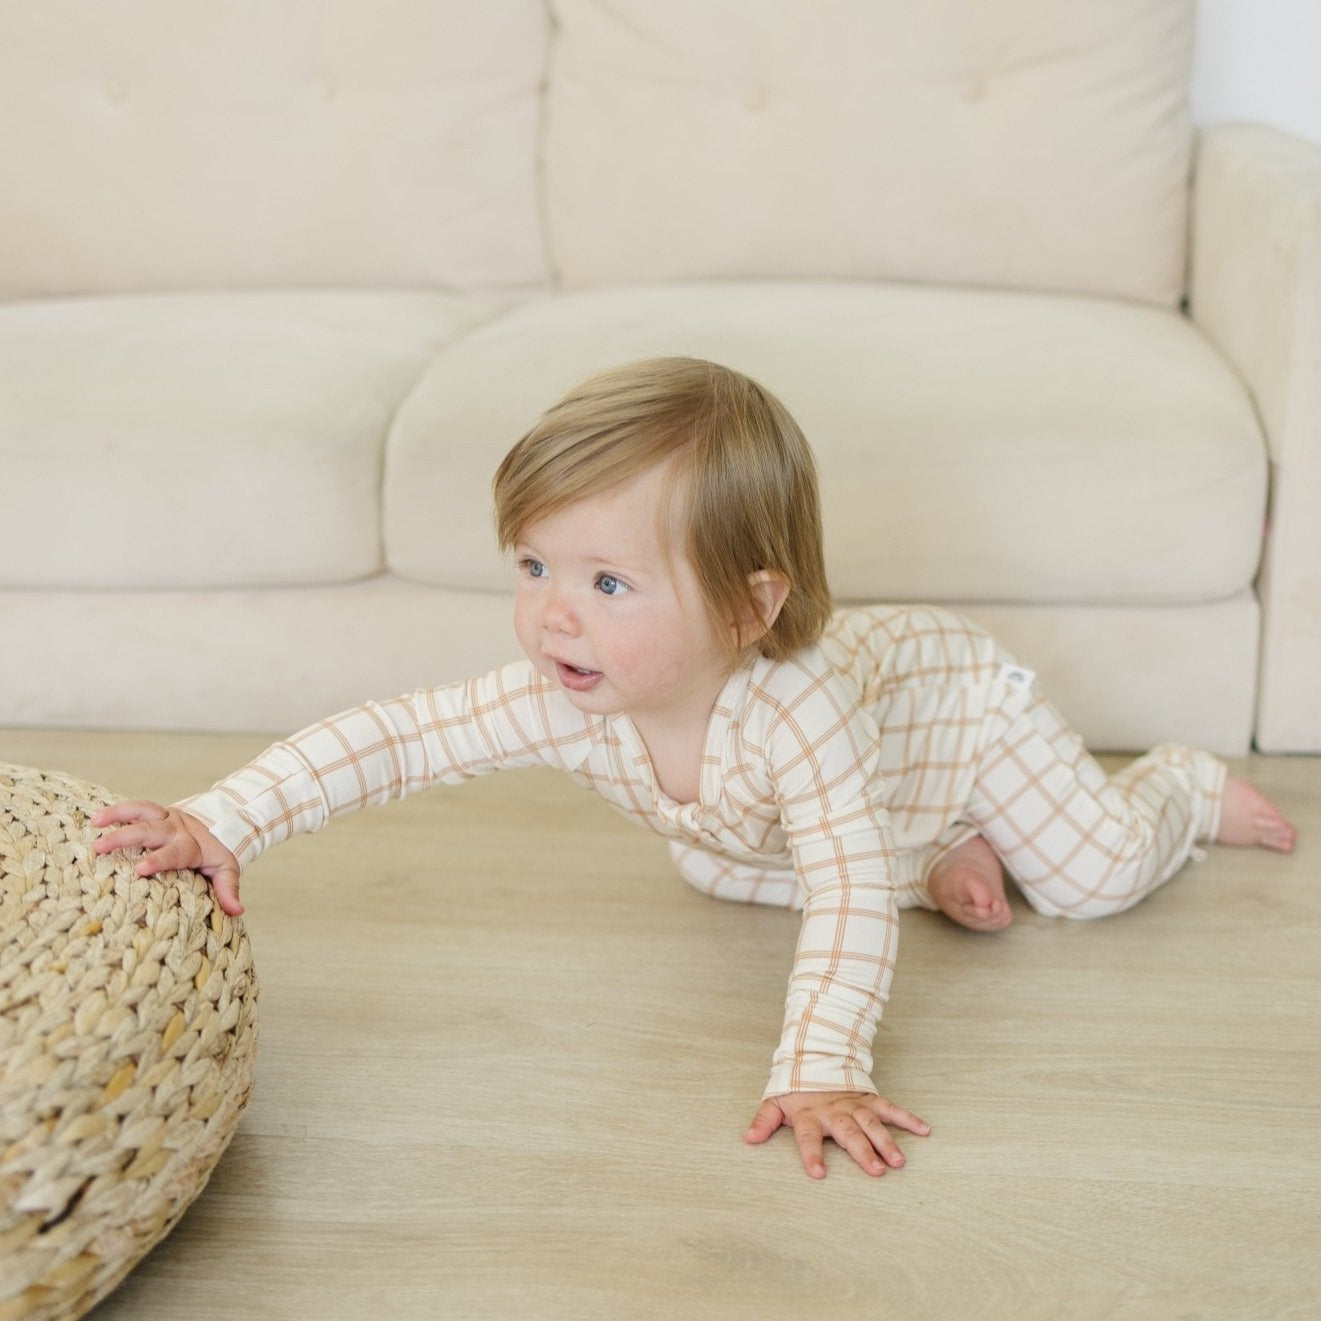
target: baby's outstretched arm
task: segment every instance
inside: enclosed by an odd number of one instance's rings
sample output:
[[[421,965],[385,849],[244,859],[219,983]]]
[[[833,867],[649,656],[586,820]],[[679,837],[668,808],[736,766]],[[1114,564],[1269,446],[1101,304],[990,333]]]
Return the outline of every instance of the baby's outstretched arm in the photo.
[[[923,1137],[931,1133],[928,1123],[877,1094],[864,1092],[812,1092],[802,1091],[765,1098],[743,1139],[749,1143],[763,1143],[784,1123],[792,1126],[803,1166],[809,1176],[820,1180],[826,1173],[823,1145],[826,1135],[834,1139],[868,1174],[879,1176],[906,1163],[902,1152],[888,1130],[887,1124]]]
[[[136,875],[147,877],[170,869],[194,869],[209,879],[221,910],[233,917],[244,912],[238,893],[240,868],[237,858],[196,818],[176,807],[166,807],[150,801],[124,801],[100,810],[90,819],[96,827],[120,826],[95,840],[93,850],[100,855],[121,848],[141,848],[147,851],[135,868]]]

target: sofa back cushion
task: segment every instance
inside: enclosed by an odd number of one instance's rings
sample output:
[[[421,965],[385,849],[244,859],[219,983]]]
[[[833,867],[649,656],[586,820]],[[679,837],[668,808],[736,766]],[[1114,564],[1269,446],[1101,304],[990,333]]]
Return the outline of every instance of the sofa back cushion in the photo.
[[[541,92],[549,24],[543,0],[247,0],[236,4],[197,0],[43,0],[0,5],[0,103],[5,196],[0,212],[0,297],[217,285],[380,285],[515,286],[545,277],[536,174]]]
[[[614,0],[552,0],[557,22],[548,95],[547,202],[553,260],[567,285],[730,276],[893,278],[1100,293],[1171,304],[1183,293],[1187,189],[1192,133],[1188,102],[1194,0],[820,0]]]

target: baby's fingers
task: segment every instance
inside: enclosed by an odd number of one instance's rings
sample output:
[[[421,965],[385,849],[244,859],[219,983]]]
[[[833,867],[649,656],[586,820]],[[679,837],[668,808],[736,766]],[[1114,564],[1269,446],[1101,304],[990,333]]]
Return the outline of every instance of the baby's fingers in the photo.
[[[139,800],[130,800],[116,803],[98,810],[90,819],[92,824],[97,827],[104,827],[112,825],[121,825],[142,821],[164,821],[168,815],[167,809],[160,804],[151,801]]]
[[[874,1176],[884,1176],[887,1166],[900,1167],[904,1161],[902,1154],[879,1119],[870,1112],[859,1110],[856,1118],[846,1115],[833,1118],[830,1124],[830,1134],[838,1146],[848,1153],[865,1172]]]
[[[239,872],[233,867],[225,866],[216,870],[215,874],[209,877],[215,898],[223,912],[232,917],[240,916],[245,910],[239,898]]]
[[[884,1173],[884,1165],[898,1169],[905,1164],[905,1156],[887,1127],[876,1113],[868,1109],[862,1109],[856,1112],[856,1121],[865,1135],[867,1147],[863,1149],[866,1159],[861,1158],[851,1145],[847,1148],[867,1171],[875,1174]]]
[[[92,845],[94,852],[101,854],[124,848],[151,848],[169,838],[167,809],[156,803],[143,801],[123,801],[99,810],[90,818],[91,824],[99,828],[120,826],[97,838]]]
[[[744,1137],[746,1142],[755,1144],[765,1142],[785,1121],[784,1112],[774,1099],[766,1098],[762,1103]]]
[[[883,1123],[899,1128],[919,1136],[926,1136],[930,1134],[930,1125],[924,1120],[905,1109],[894,1104],[883,1096],[873,1096],[868,1102],[867,1109],[879,1117]]]
[[[819,1179],[826,1177],[826,1170],[823,1147],[824,1141],[824,1132],[821,1124],[811,1114],[801,1113],[794,1117],[792,1121],[795,1138],[804,1169],[810,1178]]]
[[[162,840],[150,841],[145,845],[149,850],[135,867],[135,874],[144,877],[152,876],[167,870],[184,870],[198,867],[202,860],[197,844],[190,837],[184,838],[173,837]]]
[[[152,849],[165,842],[170,837],[164,833],[158,823],[139,823],[124,826],[118,829],[112,830],[94,840],[92,846],[94,853],[103,854],[122,849]]]

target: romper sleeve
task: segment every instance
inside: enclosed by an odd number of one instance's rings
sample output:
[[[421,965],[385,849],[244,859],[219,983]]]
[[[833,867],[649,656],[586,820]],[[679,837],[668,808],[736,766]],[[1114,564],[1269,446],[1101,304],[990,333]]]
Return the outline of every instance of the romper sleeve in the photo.
[[[497,769],[542,764],[571,769],[588,754],[593,736],[590,722],[567,703],[526,663],[515,663],[480,678],[360,706],[317,723],[276,744],[205,793],[184,800],[177,805],[202,821],[244,866],[271,847],[298,833],[317,831],[335,817],[441,784],[454,784]]]
[[[888,995],[897,951],[898,913],[892,870],[894,846],[878,768],[878,736],[873,722],[852,700],[849,687],[835,676],[817,673],[791,701],[769,699],[774,709],[766,730],[764,753],[803,898],[802,924],[788,988],[783,1030],[765,1096],[805,1090],[874,1091],[872,1045]]]

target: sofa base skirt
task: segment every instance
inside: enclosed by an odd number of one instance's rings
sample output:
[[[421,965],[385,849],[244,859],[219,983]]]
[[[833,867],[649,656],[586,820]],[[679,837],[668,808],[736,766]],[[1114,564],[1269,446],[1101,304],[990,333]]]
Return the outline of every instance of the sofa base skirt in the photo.
[[[364,700],[465,678],[517,657],[510,598],[504,594],[462,592],[383,577],[358,583],[309,589],[191,592],[0,592],[0,725],[267,732],[284,733]],[[1046,693],[1095,750],[1132,751],[1166,740],[1194,744],[1225,755],[1242,755],[1250,746],[1256,685],[1259,617],[1256,597],[1248,592],[1214,603],[1160,606],[1021,605],[947,602],[989,628],[1040,678]]]

